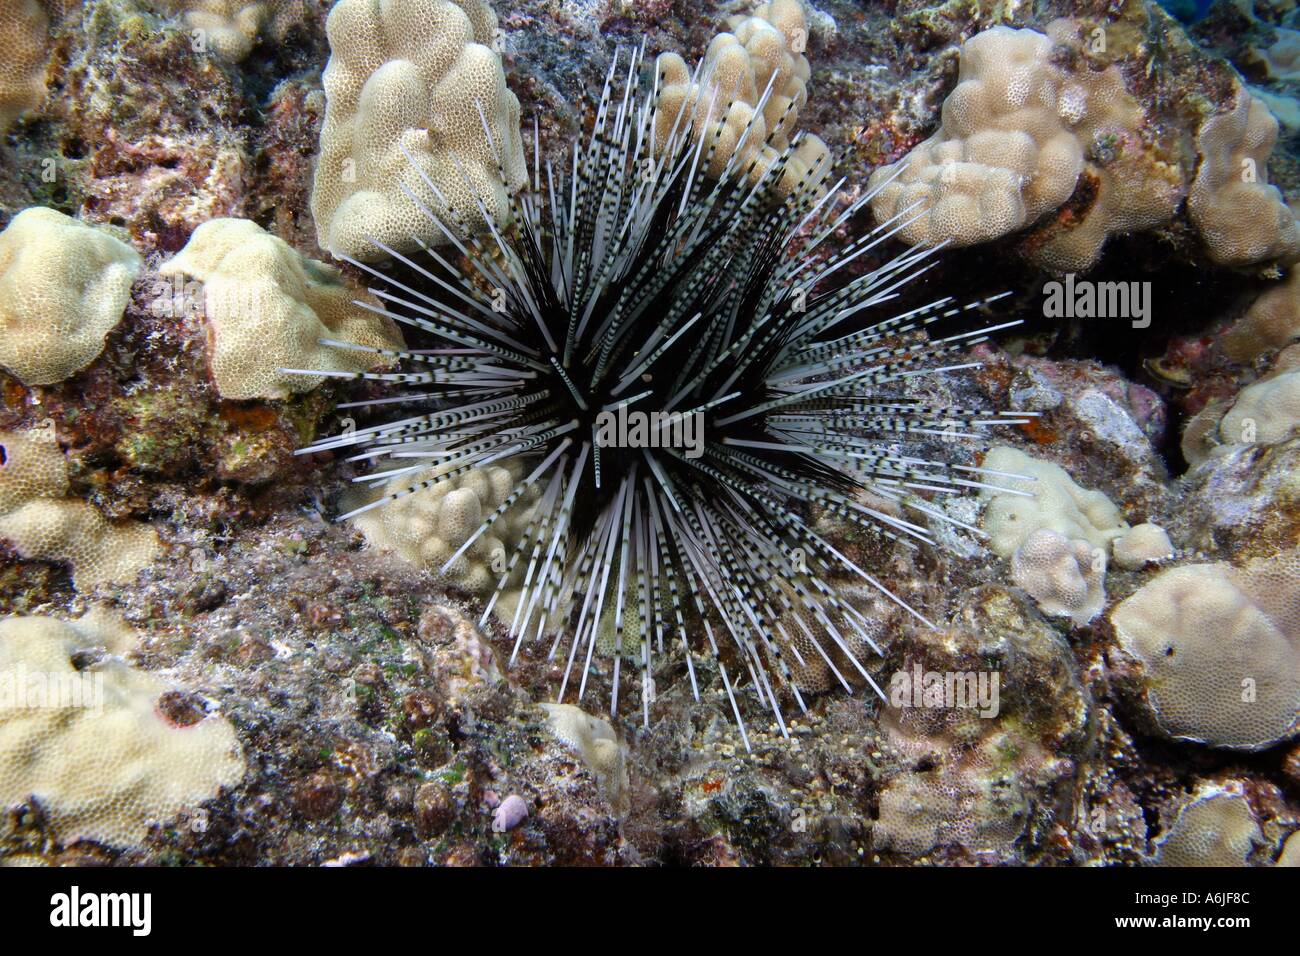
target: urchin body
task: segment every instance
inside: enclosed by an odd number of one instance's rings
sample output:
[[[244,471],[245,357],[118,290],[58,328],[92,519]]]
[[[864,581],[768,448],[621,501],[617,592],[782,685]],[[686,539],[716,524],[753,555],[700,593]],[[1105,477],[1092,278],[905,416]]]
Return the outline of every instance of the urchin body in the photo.
[[[871,196],[845,206],[825,184],[826,168],[787,168],[797,140],[763,172],[741,167],[738,148],[716,182],[699,173],[714,166],[714,138],[685,114],[663,122],[656,91],[638,89],[634,54],[621,95],[610,71],[589,138],[575,146],[568,177],[534,160],[532,189],[516,198],[512,225],[437,222],[466,266],[428,247],[418,259],[390,250],[392,272],[353,262],[382,281],[380,311],[430,337],[433,348],[389,353],[409,370],[353,376],[411,385],[427,410],[316,443],[305,451],[360,446],[362,458],[385,463],[365,480],[392,488],[395,477],[421,475],[344,518],[497,463],[512,463],[520,480],[449,561],[447,567],[515,508],[530,508],[525,531],[498,563],[499,579],[483,618],[508,591],[506,619],[516,654],[525,641],[539,641],[566,664],[558,698],[563,700],[577,667],[581,697],[599,649],[612,659],[610,710],[616,712],[624,660],[638,668],[641,709],[649,722],[656,662],[677,647],[698,697],[697,660],[711,659],[744,732],[734,691],[748,684],[782,727],[781,688],[805,707],[796,674],[810,647],[846,686],[845,670],[876,687],[858,656],[875,645],[864,613],[840,597],[833,582],[847,575],[864,580],[916,618],[926,620],[816,530],[809,516],[814,507],[894,537],[929,540],[925,526],[861,502],[862,490],[942,520],[923,495],[960,492],[980,484],[978,470],[907,455],[901,445],[920,435],[968,435],[1013,420],[977,409],[936,408],[905,396],[907,379],[965,367],[958,358],[987,328],[934,340],[924,328],[958,310],[946,299],[882,319],[865,319],[928,266],[929,250],[910,251],[858,276],[850,266],[896,231],[897,222],[843,245],[838,233]]]

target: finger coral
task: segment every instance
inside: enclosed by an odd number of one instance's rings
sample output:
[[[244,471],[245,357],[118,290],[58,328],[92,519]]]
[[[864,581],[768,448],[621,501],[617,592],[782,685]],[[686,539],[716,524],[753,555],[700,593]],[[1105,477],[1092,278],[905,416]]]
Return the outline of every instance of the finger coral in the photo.
[[[160,678],[130,666],[118,657],[106,656],[87,666],[73,659],[91,648],[121,650],[121,627],[105,615],[90,615],[70,623],[46,617],[10,617],[0,620],[0,692],[9,697],[0,709],[0,807],[28,806],[52,838],[65,846],[85,839],[117,846],[140,845],[153,822],[168,822],[182,812],[216,796],[220,787],[233,787],[243,776],[245,765],[235,730],[224,718],[209,714],[181,724],[166,717],[159,700],[174,689]],[[16,817],[0,818],[0,832],[12,825]]]
[[[182,251],[159,269],[162,276],[189,276],[202,282],[202,304],[209,328],[209,351],[213,377],[221,397],[231,399],[280,398],[317,387],[328,374],[366,370],[384,361],[375,350],[401,347],[401,338],[393,323],[355,303],[358,299],[377,307],[377,299],[361,295],[344,283],[337,268],[305,257],[249,220],[219,219],[201,224]],[[321,372],[320,376],[285,373],[284,368]],[[323,345],[321,339],[342,344]]]
[[[0,540],[7,540],[25,559],[67,562],[72,566],[74,586],[81,591],[102,584],[130,581],[156,558],[160,547],[156,531],[144,523],[108,521],[92,504],[68,496],[67,465],[52,428],[0,433]]]
[[[518,478],[508,467],[495,465],[448,478],[418,492],[398,498],[387,506],[358,515],[356,522],[372,546],[396,552],[412,564],[439,573],[451,557],[457,556],[446,572],[449,580],[462,588],[486,595],[491,593],[506,567],[507,557],[513,553],[531,519],[531,510],[525,506],[510,512],[494,523],[491,533],[477,537],[464,553],[457,554],[487,517],[507,500]],[[379,494],[396,494],[408,488],[413,482],[440,476],[445,470],[433,466],[406,472],[391,479]],[[498,613],[513,614],[514,604],[508,595],[496,604]],[[528,497],[537,498],[535,490]]]
[[[519,102],[507,87],[500,56],[490,48],[497,19],[483,0],[340,0],[331,11],[326,26],[332,53],[323,75],[327,104],[311,201],[320,246],[332,253],[369,261],[384,257],[384,246],[404,252],[417,249],[419,240],[437,246],[449,241],[421,209],[432,211],[447,229],[467,232],[469,223],[480,223],[479,202],[498,224],[508,218],[510,193],[523,185],[527,177],[519,129]]]
[[[132,248],[105,232],[50,209],[35,206],[18,214],[0,235],[0,364],[29,386],[60,382],[90,364],[103,350],[105,337],[122,319],[141,260]]]
[[[1187,198],[1190,217],[1200,230],[1210,258],[1221,265],[1244,266],[1271,260],[1287,264],[1300,260],[1300,234],[1293,215],[1278,189],[1267,182],[1267,163],[1278,136],[1278,124],[1265,103],[1240,88],[1230,111],[1211,117],[1201,126],[1196,139],[1201,162]]]
[[[1158,725],[1169,736],[1228,748],[1259,749],[1295,733],[1300,717],[1300,552],[1254,559],[1240,568],[1222,562],[1182,566],[1163,571],[1110,612],[1121,647],[1140,662],[1144,673],[1144,701]]]
[[[804,9],[800,0],[774,0],[757,8],[751,16],[734,16],[728,21],[732,29],[713,38],[695,75],[677,53],[663,53],[656,62],[661,92],[654,133],[657,152],[672,151],[680,135],[689,130],[696,143],[702,142],[707,175],[718,180],[729,164],[734,164],[737,175],[757,183],[791,144],[800,110],[806,103],[810,67],[804,54],[808,33]],[[782,169],[781,192],[788,194],[807,179],[820,180],[829,166],[829,150],[817,136],[803,136]]]
[[[898,220],[902,237],[910,243],[972,245],[1018,231],[1067,202],[1086,168],[1098,181],[1097,195],[1085,217],[1071,227],[1055,230],[1034,245],[1032,256],[1054,271],[1083,270],[1095,263],[1108,234],[1150,226],[1172,216],[1180,198],[1180,176],[1175,168],[1153,163],[1137,133],[1146,118],[1114,65],[1094,71],[1080,60],[1053,57],[1053,38],[1033,30],[998,26],[973,36],[962,47],[957,87],[943,104],[941,129],[898,163],[876,170],[869,187],[880,190],[871,204],[878,221]],[[1048,27],[1049,35],[1065,37],[1068,23],[1060,21]]]
[[[45,69],[48,56],[48,19],[38,0],[0,0],[0,133],[4,132],[23,112],[38,105],[45,96]]]

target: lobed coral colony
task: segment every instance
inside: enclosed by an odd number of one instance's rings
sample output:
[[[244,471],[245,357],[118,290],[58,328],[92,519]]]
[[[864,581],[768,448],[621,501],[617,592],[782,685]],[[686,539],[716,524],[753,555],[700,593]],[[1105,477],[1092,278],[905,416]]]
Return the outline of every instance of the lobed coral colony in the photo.
[[[538,0],[0,0],[0,864],[423,865],[705,864],[1295,866],[1300,862],[1300,233],[1300,9],[1288,0],[1221,0],[1173,15],[1152,0],[865,4],[846,0],[549,3]]]

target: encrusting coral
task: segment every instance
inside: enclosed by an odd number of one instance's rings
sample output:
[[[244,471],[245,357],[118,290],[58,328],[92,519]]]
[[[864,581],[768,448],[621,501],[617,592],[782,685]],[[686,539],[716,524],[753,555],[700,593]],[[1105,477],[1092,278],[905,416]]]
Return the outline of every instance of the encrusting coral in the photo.
[[[248,56],[256,42],[260,31],[267,21],[270,13],[268,0],[168,0],[168,5],[174,10],[184,13],[184,21],[193,31],[200,32],[206,45],[221,58],[230,62],[238,62]]]
[[[1097,195],[1083,220],[1066,229],[1061,227],[1033,245],[1031,257],[1053,271],[1086,270],[1096,261],[1109,234],[1149,227],[1172,217],[1181,198],[1181,177],[1177,168],[1153,159],[1136,134],[1146,119],[1115,65],[1094,71],[1078,58],[1068,62],[1053,56],[1054,41],[1068,37],[1071,21],[1055,21],[1045,35],[1033,30],[998,26],[978,34],[962,45],[958,85],[942,106],[942,127],[900,162],[875,170],[868,186],[879,190],[871,205],[878,221],[897,221],[901,237],[914,244],[972,245],[1018,231],[1067,202],[1086,168],[1098,180]]]
[[[1003,492],[988,488],[981,489],[981,498],[988,502],[980,525],[989,536],[989,547],[1001,557],[1009,557],[1038,530],[1047,528],[1071,540],[1081,540],[1104,553],[1112,541],[1129,531],[1117,507],[1102,492],[1081,488],[1059,465],[1037,459],[1009,446],[995,446],[984,457],[983,468],[1000,474],[990,477],[987,483],[1009,491]]]
[[[0,433],[0,540],[8,541],[25,559],[68,562],[72,567],[74,585],[79,591],[107,583],[119,583],[131,580],[154,560],[161,548],[154,528],[138,522],[110,522],[90,503],[68,496],[67,463],[52,428],[40,428]]]
[[[0,235],[0,364],[29,386],[60,382],[90,364],[103,351],[105,335],[121,321],[130,296],[130,290],[141,264],[140,256],[129,246],[105,232],[47,208],[33,207],[18,214]]]
[[[677,53],[661,53],[656,63],[661,90],[655,129],[656,151],[665,152],[690,122],[693,139],[704,144],[707,175],[717,180],[734,158],[735,168],[756,183],[790,145],[800,109],[806,104],[810,66],[804,54],[808,33],[804,8],[800,0],[774,0],[757,8],[751,16],[733,16],[728,20],[732,31],[718,34],[710,44],[696,76]],[[819,179],[826,174],[830,158],[826,145],[816,135],[804,135],[784,168],[778,189],[787,194],[806,178]],[[769,95],[761,111],[757,108],[765,92]]]
[[[1268,746],[1295,733],[1300,719],[1300,551],[1253,559],[1240,568],[1223,562],[1180,566],[1163,571],[1110,612],[1121,648],[1141,663],[1143,700],[1160,728],[1170,736],[1227,748],[1254,749]]]
[[[417,239],[436,246],[449,241],[423,210],[432,211],[447,229],[465,232],[481,219],[477,204],[482,203],[499,224],[509,213],[509,194],[522,186],[528,177],[519,129],[520,110],[517,98],[507,87],[500,57],[491,47],[497,19],[484,0],[340,0],[331,11],[326,25],[332,54],[322,77],[328,101],[311,199],[320,247],[334,254],[372,261],[387,254],[377,243],[404,252],[417,248]]]
[[[1069,617],[1077,625],[1086,624],[1100,613],[1105,604],[1105,552],[1093,548],[1087,541],[1071,540],[1048,528],[1040,528],[1028,537],[1014,552],[1011,562],[1012,580],[1033,597],[1043,611],[1050,616]]]
[[[0,134],[4,133],[22,113],[40,104],[45,95],[45,69],[48,56],[48,19],[38,0],[0,0]]]
[[[140,845],[154,822],[165,823],[238,783],[246,769],[238,739],[228,721],[197,708],[163,708],[163,700],[177,690],[159,678],[128,665],[117,655],[127,650],[130,630],[108,611],[68,622],[46,617],[10,617],[0,620],[0,693],[8,698],[0,708],[0,807],[30,806],[48,835],[66,846],[84,839],[119,846]],[[98,647],[101,657],[89,665],[75,659]],[[0,834],[18,818],[8,815],[0,824]]]
[[[1264,843],[1264,837],[1239,786],[1202,785],[1178,812],[1175,821],[1156,846],[1155,865],[1169,867],[1246,867],[1257,847]]]
[[[1112,551],[1114,562],[1119,567],[1130,570],[1142,568],[1148,563],[1157,562],[1174,556],[1175,550],[1167,532],[1162,528],[1150,522],[1145,522],[1135,526],[1124,535],[1112,542]]]
[[[609,722],[590,715],[574,705],[544,703],[540,705],[546,711],[548,729],[561,742],[581,758],[583,762],[595,776],[599,785],[616,812],[626,811],[629,788],[629,778],[623,747]]]
[[[1244,445],[1273,446],[1286,441],[1300,423],[1300,348],[1291,346],[1279,353],[1271,370],[1257,381],[1245,387],[1235,397],[1211,401],[1186,423],[1181,444],[1182,452],[1190,464],[1195,465]]]
[[[1227,266],[1246,266],[1271,260],[1287,264],[1300,260],[1300,231],[1278,188],[1267,183],[1267,162],[1278,137],[1278,123],[1263,102],[1239,87],[1232,109],[1207,119],[1197,134],[1197,147],[1202,159],[1188,196],[1188,214],[1199,229],[1211,260]]]
[[[1285,347],[1300,339],[1300,269],[1292,269],[1284,281],[1267,289],[1251,305],[1244,316],[1224,331],[1219,340],[1226,355],[1234,361],[1247,363],[1267,352]]]
[[[201,224],[182,251],[158,270],[162,276],[189,276],[202,282],[201,303],[209,327],[209,348],[213,378],[222,397],[230,399],[281,398],[317,387],[328,373],[366,371],[385,360],[378,350],[400,348],[403,342],[393,322],[356,304],[356,299],[378,306],[377,300],[348,287],[335,267],[305,257],[249,220],[219,219]],[[285,373],[286,368],[322,372],[320,376]],[[344,344],[331,346],[321,344],[322,338]]]

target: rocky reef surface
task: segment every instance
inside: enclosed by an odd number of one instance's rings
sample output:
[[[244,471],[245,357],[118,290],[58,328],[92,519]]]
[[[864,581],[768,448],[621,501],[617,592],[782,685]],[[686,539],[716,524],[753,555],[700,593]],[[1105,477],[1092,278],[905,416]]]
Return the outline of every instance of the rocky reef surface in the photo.
[[[1300,8],[1288,0],[1220,0],[1192,24],[1140,0],[815,2],[802,6],[807,85],[796,123],[827,146],[851,203],[881,170],[912,157],[898,184],[937,210],[909,240],[951,243],[917,295],[970,299],[1008,290],[995,314],[1024,323],[976,350],[983,367],[953,379],[941,404],[1033,412],[986,452],[939,434],[923,450],[1034,478],[1031,498],[984,491],[942,505],[967,527],[935,526],[943,548],[918,550],[822,519],[844,551],[937,625],[930,630],[864,590],[844,591],[870,613],[883,654],[866,663],[887,703],[854,675],[824,675],[784,735],[754,693],[740,693],[748,752],[714,670],[700,664],[697,702],[681,655],[666,659],[647,728],[635,712],[610,715],[603,692],[551,708],[562,666],[529,646],[517,656],[464,577],[451,581],[352,523],[333,523],[356,471],[341,455],[293,453],[365,415],[348,404],[385,395],[378,383],[282,379],[279,368],[356,369],[316,345],[322,333],[381,348],[401,341],[397,330],[364,309],[364,273],[338,258],[312,180],[330,128],[326,95],[351,79],[323,76],[332,48],[325,0],[0,0],[0,264],[0,677],[41,661],[74,674],[104,673],[115,744],[91,755],[75,721],[36,721],[0,708],[0,864],[291,864],[312,865],[797,864],[1294,865],[1300,820],[1300,474],[1300,240],[1288,202],[1300,198]],[[464,67],[495,94],[493,115],[562,162],[620,45],[697,60],[750,4],[709,0],[496,0],[486,14],[470,0],[466,39],[499,55]],[[1106,317],[1073,294],[1109,283],[1144,283],[1146,306]],[[329,187],[340,195],[388,185],[380,173],[349,181],[344,158]],[[97,787],[72,786],[58,767],[95,760]],[[952,677],[972,680],[969,706],[952,703]],[[1044,101],[1006,105],[1018,81]],[[893,193],[859,218],[894,216]],[[473,122],[454,145],[473,155]]]

